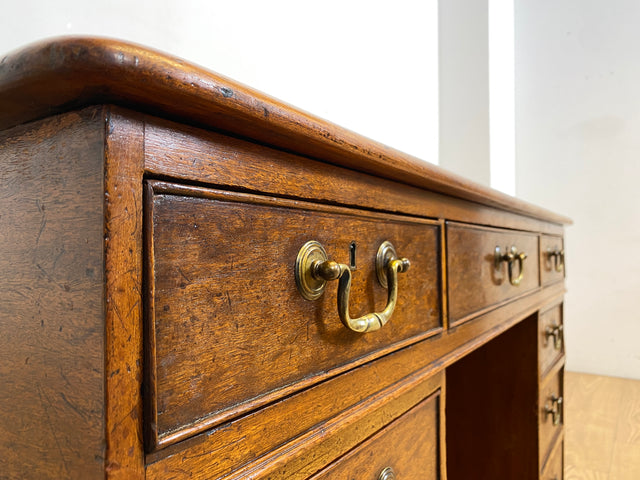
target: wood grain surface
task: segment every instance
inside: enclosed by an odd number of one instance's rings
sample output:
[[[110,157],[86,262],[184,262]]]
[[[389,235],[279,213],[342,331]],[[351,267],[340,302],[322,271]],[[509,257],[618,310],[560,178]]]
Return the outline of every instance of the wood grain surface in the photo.
[[[103,154],[104,120],[101,108],[89,108],[9,130],[0,134],[0,321],[0,478],[9,479],[104,478],[105,459],[104,356]]]
[[[540,306],[556,304],[563,290],[555,288],[510,304],[435,336],[347,372],[328,372],[329,379],[259,410],[183,441],[147,455],[148,464],[147,473],[150,478],[219,478],[236,471],[232,478],[243,478],[241,473],[266,467],[270,459],[284,465],[300,462],[310,474],[323,466],[314,454],[316,443],[326,441],[328,434],[325,425],[342,410],[362,402],[386,385],[388,392],[395,390],[403,378],[415,371],[419,378],[431,378],[468,354],[536,312]],[[334,445],[322,447],[322,455],[329,462],[349,449],[338,439]],[[535,341],[528,337],[527,344],[535,347]],[[265,425],[277,425],[278,428],[265,429]],[[308,437],[314,441],[310,446],[305,443]],[[441,428],[443,442],[446,429]],[[441,457],[445,458],[446,452],[442,450]],[[447,395],[443,388],[441,396]]]
[[[329,164],[226,135],[180,124],[155,117],[145,116],[145,169],[151,177],[176,179],[182,182],[204,184],[283,197],[311,200],[315,202],[358,207],[430,218],[443,218],[477,224],[549,233],[562,235],[562,226],[511,212],[463,200],[389,180],[377,175],[365,175],[352,169]]]
[[[640,380],[619,378],[573,372],[565,372],[565,415],[565,433],[565,480],[635,480],[640,477]]]
[[[224,131],[327,162],[486,205],[492,206],[559,224],[571,223],[569,219],[475,183],[294,108],[257,91],[179,59],[134,44],[103,39],[71,37],[44,41],[6,55],[0,63],[0,128],[5,128],[66,110],[90,104],[110,103],[185,122]]]
[[[276,391],[284,389],[280,396],[309,383],[310,378],[365,357],[370,359],[438,332],[442,327],[440,309],[440,224],[433,222],[280,200],[201,189],[180,187],[174,194],[165,191],[174,187],[155,183],[156,192],[147,208],[152,208],[152,264],[149,269],[153,282],[152,305],[155,345],[155,383],[158,441],[170,435],[168,442],[174,441],[185,426],[191,434],[197,421],[202,429],[273,398]],[[337,282],[328,282],[325,295],[315,301],[304,300],[295,286],[294,267],[299,249],[308,240],[320,241],[333,261],[350,264],[350,243],[356,243],[356,269],[353,276],[349,309],[353,317],[385,309],[388,291],[377,283],[374,256],[384,240],[392,241],[399,255],[408,257],[413,266],[398,278],[398,302],[392,318],[381,330],[363,335],[346,329],[339,320],[336,304]]]
[[[106,418],[106,446],[107,450],[106,477],[110,479],[144,479],[144,455],[142,425],[143,336],[142,313],[143,306],[142,289],[143,250],[142,245],[143,224],[142,220],[143,132],[142,122],[133,115],[116,107],[106,109],[108,119],[105,123],[105,203],[104,235],[105,239],[105,317],[106,385],[108,394],[105,398]]]

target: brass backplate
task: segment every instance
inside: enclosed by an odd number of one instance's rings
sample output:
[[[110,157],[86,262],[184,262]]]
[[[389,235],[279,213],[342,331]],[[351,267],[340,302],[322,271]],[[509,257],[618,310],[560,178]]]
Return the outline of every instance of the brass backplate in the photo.
[[[387,275],[386,268],[389,262],[390,261],[397,258],[397,255],[394,246],[388,241],[384,241],[380,246],[377,252],[376,259],[376,271],[377,277],[379,282],[382,287],[387,288]]]
[[[313,275],[313,266],[316,262],[321,263],[328,260],[327,254],[323,246],[314,239],[305,243],[299,251],[296,259],[295,270],[295,278],[297,287],[301,295],[308,300],[315,300],[323,294],[327,281]]]

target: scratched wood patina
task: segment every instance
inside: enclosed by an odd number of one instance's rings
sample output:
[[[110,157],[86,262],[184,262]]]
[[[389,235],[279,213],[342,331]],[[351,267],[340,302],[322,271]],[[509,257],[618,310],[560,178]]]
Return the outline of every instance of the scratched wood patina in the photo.
[[[0,138],[0,295],[0,479],[104,478],[104,399],[103,244],[103,124],[98,109],[91,108],[78,113],[70,113],[3,132]]]

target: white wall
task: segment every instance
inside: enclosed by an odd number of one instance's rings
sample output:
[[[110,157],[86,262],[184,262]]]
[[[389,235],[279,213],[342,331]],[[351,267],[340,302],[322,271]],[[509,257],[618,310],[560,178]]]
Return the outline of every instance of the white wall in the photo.
[[[576,223],[567,229],[567,258],[568,292],[565,309],[568,368],[572,370],[640,379],[640,28],[640,3],[635,0],[516,0],[516,106],[517,196],[569,215]]]
[[[489,136],[490,150],[489,154],[490,168],[490,187],[511,195],[515,195],[515,166],[516,162],[515,135],[515,83],[514,22],[514,0],[488,0],[489,87]]]
[[[440,104],[440,166],[477,182],[488,186],[490,182],[489,137],[489,69],[488,0],[439,0]]]
[[[434,163],[438,162],[438,110],[437,1],[401,0],[394,1],[364,0],[308,2],[292,0],[236,0],[232,1],[180,0],[108,0],[97,1],[75,0],[24,0],[19,2],[4,2],[0,19],[0,54],[41,38],[65,34],[89,34],[113,37],[133,41],[165,51],[206,67],[357,132]]]
[[[511,195],[515,195],[514,31],[513,0],[439,0],[439,17],[440,135],[440,166],[477,182]]]

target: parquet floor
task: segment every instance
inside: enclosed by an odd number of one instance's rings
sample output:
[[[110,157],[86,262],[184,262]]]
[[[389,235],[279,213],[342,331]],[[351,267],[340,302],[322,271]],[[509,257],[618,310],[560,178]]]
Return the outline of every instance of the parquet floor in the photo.
[[[570,372],[565,372],[565,480],[640,480],[640,381]]]

